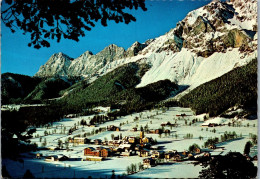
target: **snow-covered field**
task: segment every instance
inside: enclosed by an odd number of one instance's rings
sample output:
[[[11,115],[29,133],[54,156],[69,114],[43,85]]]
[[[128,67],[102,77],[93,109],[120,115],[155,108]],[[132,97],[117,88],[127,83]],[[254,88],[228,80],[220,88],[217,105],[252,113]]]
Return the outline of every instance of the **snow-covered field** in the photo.
[[[257,134],[257,120],[240,120],[240,127],[233,127],[228,125],[216,127],[204,127],[200,126],[204,123],[204,115],[194,116],[192,111],[188,108],[172,107],[167,110],[158,109],[137,113],[119,118],[114,121],[110,121],[102,124],[96,127],[90,127],[78,125],[82,119],[88,121],[94,116],[83,116],[75,118],[65,118],[59,122],[55,122],[52,126],[47,129],[46,127],[38,128],[30,142],[37,143],[39,147],[46,139],[46,147],[58,147],[58,140],[65,141],[68,137],[72,137],[86,133],[92,133],[88,138],[93,139],[106,139],[111,140],[111,133],[115,136],[119,135],[126,136],[140,136],[139,128],[147,126],[151,130],[157,129],[161,128],[161,123],[165,122],[176,123],[177,127],[164,126],[172,132],[168,135],[162,134],[144,134],[157,140],[157,146],[162,146],[164,151],[175,150],[180,151],[187,150],[189,146],[195,143],[202,147],[208,138],[220,137],[225,131],[230,132],[236,132],[240,139],[217,144],[220,147],[224,147],[224,150],[217,150],[214,152],[223,155],[230,151],[243,152],[246,142],[250,140],[248,133]],[[45,150],[23,154],[24,164],[17,161],[13,161],[8,159],[3,159],[2,163],[7,169],[11,176],[15,178],[22,177],[26,170],[29,169],[35,177],[54,178],[87,178],[88,176],[97,177],[111,177],[113,169],[116,175],[127,174],[126,168],[132,164],[142,163],[144,158],[136,156],[124,157],[110,157],[106,160],[100,162],[90,161],[80,161],[84,158],[83,149],[90,146],[97,147],[97,145],[90,144],[72,145],[68,147],[74,151],[60,150]],[[198,176],[201,166],[194,166],[190,161],[157,166],[137,173],[128,177],[147,178],[192,178]],[[39,152],[45,156],[64,154],[72,159],[69,161],[47,162],[43,159],[36,159],[35,156]],[[94,134],[92,132],[102,127],[106,127],[110,125],[120,126],[121,123],[121,131],[105,131]],[[79,128],[70,135],[68,135],[68,130],[75,125]],[[192,138],[188,139],[183,139],[188,134],[193,134]],[[227,123],[230,119],[217,120],[217,121]],[[138,131],[132,131],[132,127],[137,127]],[[183,117],[175,115],[187,114]],[[45,136],[46,131],[51,134]],[[134,121],[137,116],[138,120]],[[208,119],[214,121],[215,119]],[[41,137],[41,142],[39,137]]]
[[[179,162],[181,163],[177,163],[166,165],[161,165],[145,170],[129,176],[129,178],[197,178],[198,175],[202,168],[200,165],[198,165],[194,166],[194,164],[190,162]]]

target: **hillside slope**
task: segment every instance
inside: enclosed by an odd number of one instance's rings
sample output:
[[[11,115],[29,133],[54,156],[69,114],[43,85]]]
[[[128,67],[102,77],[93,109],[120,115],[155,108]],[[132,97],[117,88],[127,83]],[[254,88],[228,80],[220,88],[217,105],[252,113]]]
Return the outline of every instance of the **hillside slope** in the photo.
[[[1,75],[1,103],[3,104],[7,104],[12,103],[17,101],[18,102],[22,100],[25,97],[32,91],[34,90],[35,86],[36,86],[43,80],[40,78],[34,78],[29,76],[17,74],[9,73],[5,73]]]
[[[114,70],[99,78],[92,83],[88,84],[84,81],[78,83],[67,89],[63,91],[64,96],[57,101],[60,104],[65,104],[61,106],[67,106],[69,111],[73,110],[75,111],[79,110],[79,111],[83,108],[89,108],[92,106],[101,105],[112,106],[116,108],[119,108],[124,111],[127,110],[128,113],[141,110],[145,108],[148,104],[152,104],[157,101],[163,100],[170,96],[171,92],[177,89],[177,85],[169,81],[170,80],[159,81],[142,88],[135,88],[138,83],[143,75],[149,68],[146,64],[132,63],[128,63],[128,64],[121,66]]]
[[[242,67],[239,67],[218,78],[208,82],[194,89],[187,94],[180,98],[180,104],[187,107],[191,107],[195,112],[196,114],[207,113],[211,116],[215,116],[221,114],[226,110],[234,106],[243,106],[247,108],[250,107],[257,107],[257,59],[254,59],[248,64]]]

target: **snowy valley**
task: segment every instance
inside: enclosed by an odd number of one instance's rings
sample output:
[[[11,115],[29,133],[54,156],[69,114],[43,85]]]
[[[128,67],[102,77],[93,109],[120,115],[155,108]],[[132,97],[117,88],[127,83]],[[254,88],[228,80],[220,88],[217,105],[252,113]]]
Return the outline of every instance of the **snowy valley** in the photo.
[[[1,82],[2,144],[2,167],[2,173],[12,178],[21,178],[26,173],[37,178],[194,178],[202,178],[214,171],[210,167],[214,162],[223,161],[227,166],[246,167],[238,169],[252,179],[257,175],[257,129],[258,125],[257,112],[257,32],[257,0],[234,0],[226,1],[214,0],[208,4],[192,11],[172,29],[155,39],[150,39],[143,43],[136,42],[126,50],[114,44],[109,45],[97,54],[87,51],[75,59],[61,52],[52,55],[33,77],[9,73],[2,74]],[[234,169],[234,173],[243,178],[241,174]],[[226,168],[223,175],[228,173]],[[238,163],[234,158],[239,159]]]
[[[172,107],[168,109],[157,109],[149,111],[145,111],[126,116],[94,126],[81,125],[81,120],[86,120],[88,125],[94,115],[69,118],[64,118],[59,122],[55,122],[51,125],[47,127],[36,128],[36,132],[30,142],[41,146],[39,151],[21,154],[22,162],[6,159],[2,161],[6,167],[11,176],[15,178],[22,177],[28,168],[36,178],[86,178],[90,176],[94,178],[102,178],[111,177],[113,169],[116,176],[125,176],[137,178],[161,178],[162,173],[164,178],[197,178],[202,168],[200,165],[193,166],[196,160],[192,159],[209,153],[211,156],[222,155],[226,155],[229,151],[243,153],[244,147],[247,141],[252,140],[252,137],[257,134],[257,121],[239,120],[213,118],[207,119],[205,114],[197,116],[193,115],[192,111],[188,108]],[[130,151],[123,145],[132,144],[124,141],[124,137],[132,137],[139,138],[141,128],[145,128],[144,136],[158,141],[150,147],[146,149],[148,152],[147,156],[139,156],[140,150],[131,149],[132,153],[126,156],[123,151]],[[84,149],[92,147],[95,148],[102,147],[112,151],[108,157],[96,157],[98,161],[85,161],[90,155],[84,153]],[[190,147],[193,143],[200,145],[201,151],[197,153],[190,152],[194,156],[189,159],[183,158],[177,160],[173,158],[166,158],[166,154],[176,151],[181,152],[188,152]],[[144,159],[150,157],[158,161],[157,165],[152,167],[136,169],[134,173],[128,173],[127,168],[133,164],[137,166],[143,165]],[[215,148],[203,147],[206,140],[218,137],[219,141]],[[165,123],[170,123],[175,125],[166,125],[163,130],[169,130],[169,133],[155,134],[150,132],[162,127]],[[73,139],[80,138],[92,140],[86,144],[78,142],[69,142],[69,138]],[[65,156],[69,158],[62,160],[47,160],[46,158],[51,156]],[[237,135],[234,138],[224,141],[223,136],[224,132]],[[106,129],[111,125],[120,127],[120,131],[110,131]],[[164,153],[161,157],[153,157],[154,151],[160,151]],[[69,130],[72,126],[76,126],[76,130],[68,135]],[[253,158],[256,154],[252,149],[250,154]],[[209,123],[220,125],[213,127],[209,127]],[[99,144],[95,143],[95,139],[103,140]],[[113,141],[119,144],[106,144]],[[101,112],[100,115],[103,115],[107,112]],[[253,162],[257,166],[257,160]],[[188,167],[188,171],[183,173]],[[14,174],[10,171],[16,171]],[[60,145],[58,141],[62,141]],[[190,134],[190,137],[186,137]]]

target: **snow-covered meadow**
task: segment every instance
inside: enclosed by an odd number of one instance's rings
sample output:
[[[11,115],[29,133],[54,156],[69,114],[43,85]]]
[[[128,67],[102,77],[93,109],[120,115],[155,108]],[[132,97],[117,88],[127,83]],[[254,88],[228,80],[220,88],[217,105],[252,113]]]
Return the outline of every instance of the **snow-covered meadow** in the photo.
[[[219,137],[226,132],[235,132],[239,137],[238,139],[217,144],[220,147],[224,147],[224,149],[216,149],[213,153],[223,155],[230,151],[243,152],[246,142],[250,140],[249,134],[257,134],[257,120],[239,120],[240,127],[227,125],[215,127],[201,127],[204,122],[205,115],[195,116],[189,108],[172,107],[168,109],[156,109],[121,117],[113,121],[106,122],[95,127],[90,127],[79,125],[82,118],[88,122],[94,115],[71,118],[65,118],[61,121],[53,123],[50,127],[37,128],[31,141],[40,147],[45,140],[46,142],[46,147],[57,147],[60,139],[63,143],[63,147],[65,148],[64,142],[70,137],[72,138],[77,135],[83,136],[84,133],[90,133],[87,137],[93,141],[94,139],[111,140],[112,135],[116,136],[120,135],[125,136],[140,136],[140,127],[147,126],[149,130],[153,130],[161,128],[161,124],[169,121],[171,124],[178,124],[174,127],[166,126],[163,128],[171,130],[170,134],[151,134],[145,133],[145,136],[158,140],[156,145],[166,152],[172,150],[183,151],[188,149],[190,145],[196,143],[202,148],[206,140],[210,138]],[[73,150],[43,150],[35,152],[21,154],[24,163],[7,159],[2,159],[2,165],[6,166],[7,170],[12,177],[17,178],[22,177],[28,168],[36,178],[87,178],[88,176],[105,178],[112,176],[112,170],[114,170],[116,175],[122,175],[127,173],[126,168],[132,164],[141,164],[144,158],[138,156],[122,157],[110,157],[102,162],[88,161],[83,161],[84,156],[83,151],[85,147],[97,147],[97,145],[91,144],[85,144],[75,145],[70,144],[68,147]],[[159,165],[132,175],[130,177],[145,178],[188,178],[197,177],[201,168],[199,165],[195,166],[189,161],[170,164]],[[56,155],[61,154],[68,156],[71,160],[67,161],[62,161],[48,162],[44,161],[44,156]],[[121,131],[106,131],[95,133],[95,130],[106,127],[111,125],[120,126]],[[226,123],[233,119],[213,119],[206,120],[206,124],[209,120]],[[77,130],[68,136],[68,131],[72,126],[77,126]],[[43,157],[40,159],[36,159],[36,153],[42,153]],[[139,131],[132,131],[135,126]],[[192,135],[190,138],[186,138],[187,134]],[[179,116],[184,113],[187,116]]]

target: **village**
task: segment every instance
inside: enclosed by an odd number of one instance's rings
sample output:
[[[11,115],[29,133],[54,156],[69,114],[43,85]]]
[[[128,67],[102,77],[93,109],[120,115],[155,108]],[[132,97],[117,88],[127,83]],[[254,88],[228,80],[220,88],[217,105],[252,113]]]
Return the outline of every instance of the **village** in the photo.
[[[38,151],[27,154],[24,160],[33,159],[31,164],[38,161],[43,165],[63,165],[70,168],[74,166],[86,166],[90,167],[94,165],[102,167],[103,161],[110,170],[115,170],[117,175],[129,175],[137,176],[142,173],[161,166],[171,164],[172,167],[178,163],[184,166],[188,164],[193,163],[205,157],[213,157],[217,155],[223,155],[230,151],[235,151],[243,153],[244,147],[246,142],[253,139],[256,135],[256,128],[257,121],[252,121],[228,119],[207,118],[206,115],[194,116],[191,110],[187,108],[172,107],[168,109],[158,109],[116,118],[111,118],[107,117],[108,110],[98,110],[98,115],[84,116],[64,118],[63,120],[41,128],[37,128],[34,136],[30,142],[38,144]],[[257,162],[257,155],[256,144],[252,148],[251,153],[247,156],[249,160]],[[139,171],[128,171],[129,166],[134,163],[139,166]],[[114,166],[117,161],[125,161],[119,166]],[[39,172],[39,176],[45,176],[46,167],[43,172]],[[202,169],[200,165],[195,167]],[[53,177],[57,176],[53,172]],[[104,176],[100,174],[100,177]]]
[[[96,148],[92,147],[88,147],[84,149],[84,156],[86,157],[81,160],[86,161],[102,161],[110,157],[116,157],[123,156],[127,157],[136,155],[140,157],[145,157],[143,160],[143,168],[149,168],[156,165],[156,159],[163,159],[166,161],[180,161],[192,159],[197,156],[203,157],[204,156],[208,157],[211,154],[208,152],[204,152],[203,155],[197,155],[202,153],[201,148],[194,148],[192,152],[186,151],[181,152],[177,152],[176,150],[165,152],[163,150],[159,150],[159,146],[153,146],[157,142],[150,137],[145,137],[144,131],[140,131],[140,137],[132,137],[134,136],[126,137],[128,136],[122,137],[118,136],[114,137],[114,140],[106,141],[102,142],[102,139],[95,139],[92,143],[90,139],[81,137],[75,137],[68,142],[78,145],[85,144],[89,144],[100,145]],[[44,161],[60,161],[69,160],[69,158],[64,155],[54,155],[52,156],[46,156]],[[118,127],[111,125],[107,130],[112,130],[121,131]],[[157,134],[161,134],[162,130],[156,129],[158,130],[151,131]],[[35,157],[39,158],[44,157],[38,152]],[[133,132],[137,130],[136,128],[133,128]],[[59,150],[59,148],[55,148],[54,150]]]

